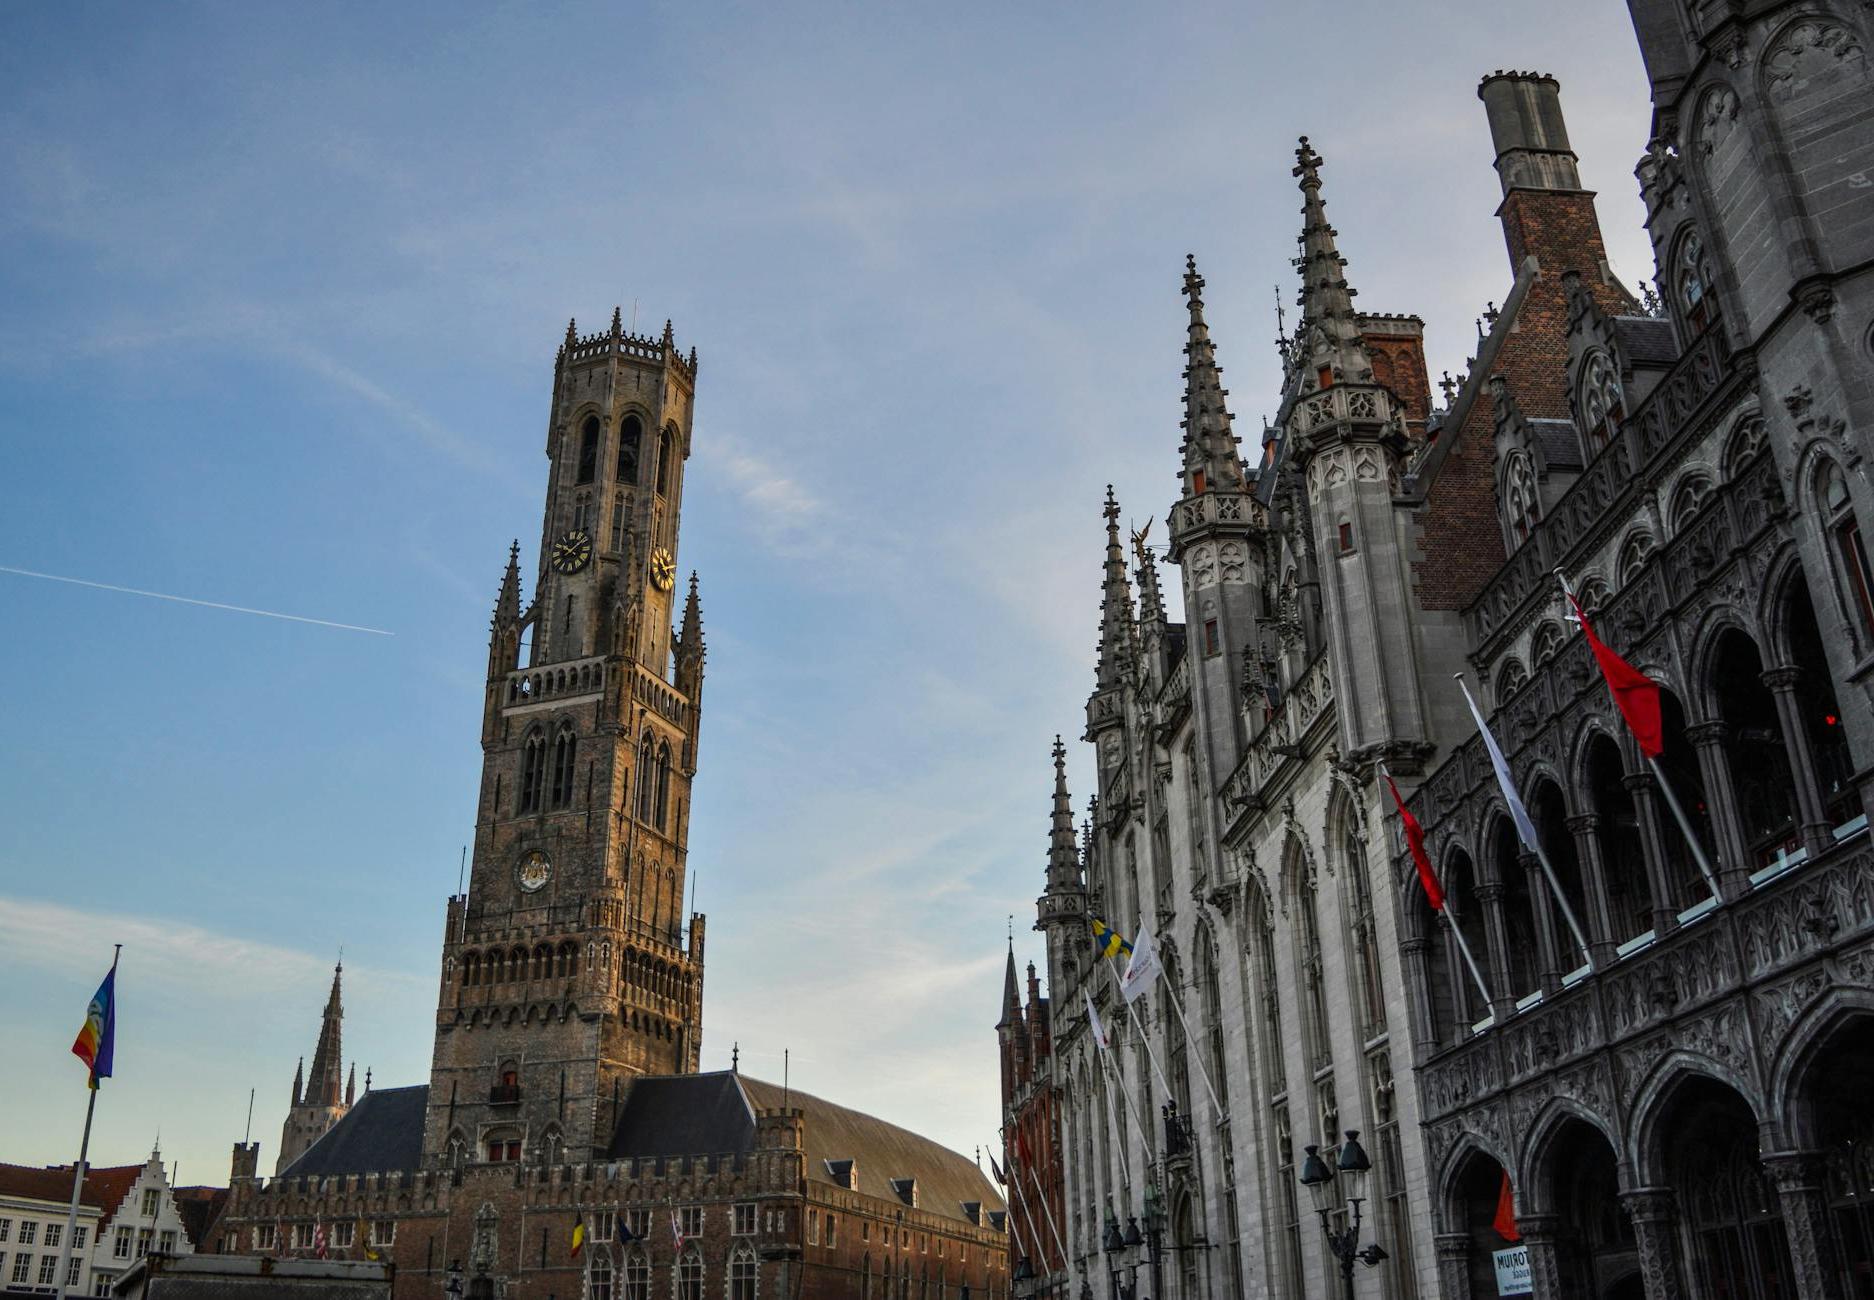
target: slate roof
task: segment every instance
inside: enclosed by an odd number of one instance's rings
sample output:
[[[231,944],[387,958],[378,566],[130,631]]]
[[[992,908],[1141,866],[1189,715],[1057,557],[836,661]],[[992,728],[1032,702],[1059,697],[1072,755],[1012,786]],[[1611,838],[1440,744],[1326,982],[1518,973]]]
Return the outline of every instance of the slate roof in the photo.
[[[730,1071],[694,1075],[639,1078],[632,1083],[609,1153],[615,1159],[688,1155],[745,1155],[754,1148],[756,1111],[790,1107],[802,1110],[805,1172],[809,1181],[856,1190],[881,1199],[899,1200],[893,1181],[916,1180],[918,1209],[967,1223],[964,1202],[981,1203],[985,1213],[1002,1210],[1003,1204],[974,1162],[904,1128],[804,1093]]]
[[[282,1172],[281,1177],[320,1177],[418,1169],[420,1162],[429,1088],[428,1084],[368,1091],[346,1114]]]
[[[1628,363],[1652,366],[1670,366],[1678,359],[1678,347],[1671,321],[1663,318],[1619,316],[1613,320],[1617,340]]]
[[[206,1249],[208,1235],[225,1207],[229,1196],[229,1188],[202,1186],[193,1186],[173,1189],[172,1196],[190,1242],[198,1250]]]
[[[1525,420],[1530,438],[1540,450],[1547,471],[1583,469],[1584,462],[1579,431],[1571,420],[1547,418]]]

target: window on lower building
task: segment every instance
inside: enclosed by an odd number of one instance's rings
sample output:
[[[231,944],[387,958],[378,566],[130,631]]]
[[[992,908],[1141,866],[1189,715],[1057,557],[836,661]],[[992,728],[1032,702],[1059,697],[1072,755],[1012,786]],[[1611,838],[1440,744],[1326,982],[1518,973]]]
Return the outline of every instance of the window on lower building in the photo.
[[[137,1252],[139,1257],[149,1254],[154,1231],[150,1228],[146,1227],[138,1229],[136,1238]]]
[[[75,1226],[73,1237],[73,1250],[84,1250],[88,1235],[88,1228],[83,1225]]]
[[[162,1230],[159,1240],[159,1250],[164,1254],[172,1255],[176,1252],[177,1238],[176,1230]],[[345,1224],[345,1229],[348,1235],[351,1227]]]
[[[649,1300],[650,1284],[650,1266],[642,1251],[635,1251],[626,1257],[623,1270],[623,1295],[621,1300]]]
[[[27,1220],[20,1223],[18,1240],[21,1245],[35,1245],[38,1225],[36,1221]]]
[[[258,1250],[273,1250],[277,1244],[277,1239],[275,1226],[270,1224],[254,1225],[252,1232],[254,1248]],[[127,1254],[127,1248],[123,1253]]]
[[[682,1234],[686,1239],[701,1237],[704,1229],[704,1208],[699,1206],[687,1206],[680,1210],[680,1223]]]
[[[728,1283],[728,1300],[756,1300],[757,1290],[758,1262],[754,1253],[745,1246],[737,1249],[730,1259]]]
[[[733,1208],[733,1232],[737,1235],[751,1235],[755,1233],[757,1220],[756,1207],[753,1203],[738,1203]]]
[[[615,1212],[611,1210],[596,1210],[591,1217],[590,1238],[596,1242],[607,1242],[613,1239],[615,1227]]]
[[[646,1240],[650,1231],[650,1210],[645,1208],[634,1208],[628,1211],[628,1224],[632,1237],[640,1242]]]
[[[686,1253],[678,1263],[676,1269],[676,1300],[703,1300],[704,1272],[702,1260],[699,1253],[692,1249]]]
[[[837,1246],[838,1220],[836,1215],[830,1212],[826,1215],[825,1234],[825,1244],[829,1249]]]
[[[355,1224],[348,1222],[332,1224],[329,1233],[331,1247],[337,1249],[347,1249],[353,1246],[355,1241]],[[173,1237],[173,1233],[164,1233],[165,1239]],[[163,1253],[171,1253],[166,1245]]]
[[[585,1294],[588,1300],[613,1300],[613,1276],[611,1262],[601,1253],[593,1257],[588,1267],[585,1282]]]
[[[371,1228],[371,1245],[376,1246],[389,1246],[394,1245],[396,1233],[396,1222],[389,1220],[380,1220],[372,1223]]]
[[[142,1193],[141,1204],[141,1216],[146,1217],[154,1217],[157,1213],[159,1201],[159,1193],[157,1189],[147,1189]]]
[[[19,1252],[14,1259],[14,1265],[10,1276],[13,1283],[23,1284],[28,1281],[32,1259],[32,1255],[28,1252]]]
[[[76,1255],[69,1260],[64,1286],[67,1290],[79,1286],[82,1263],[82,1259]]]
[[[806,1233],[808,1244],[819,1244],[819,1228],[818,1211],[809,1209],[807,1216],[807,1229]]]
[[[40,1265],[38,1271],[37,1284],[41,1286],[49,1286],[55,1283],[59,1256],[47,1254],[40,1257]]]
[[[58,1247],[63,1237],[63,1224],[51,1223],[45,1225],[44,1246],[49,1247]]]
[[[10,1240],[11,1234],[12,1222],[11,1218],[6,1218],[0,1217],[0,1243],[4,1243]]]
[[[97,1297],[111,1297],[114,1282],[117,1275],[108,1273],[99,1273],[94,1276],[92,1296]]]

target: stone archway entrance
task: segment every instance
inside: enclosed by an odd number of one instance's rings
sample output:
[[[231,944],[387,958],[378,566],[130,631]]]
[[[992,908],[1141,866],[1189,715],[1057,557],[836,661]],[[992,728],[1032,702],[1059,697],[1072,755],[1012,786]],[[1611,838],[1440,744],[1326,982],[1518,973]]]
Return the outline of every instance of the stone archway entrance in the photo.
[[[1620,1202],[1616,1155],[1604,1132],[1585,1120],[1573,1118],[1561,1122],[1550,1135],[1534,1176],[1540,1183],[1549,1213],[1522,1217],[1525,1236],[1532,1250],[1549,1249],[1554,1255],[1555,1300],[1641,1300],[1644,1290],[1633,1227]]]
[[[1874,1300],[1874,1104],[1874,1015],[1864,1014],[1849,1018],[1829,1035],[1807,1062],[1795,1099],[1796,1116],[1791,1131],[1808,1150],[1779,1156],[1778,1181],[1791,1236],[1814,1235],[1818,1268],[1830,1276],[1814,1281],[1824,1300]]]
[[[1695,1294],[1718,1300],[1799,1300],[1777,1195],[1759,1151],[1758,1121],[1747,1102],[1733,1089],[1710,1078],[1687,1079],[1667,1100],[1659,1122],[1658,1140],[1671,1186],[1678,1189],[1682,1272]]]

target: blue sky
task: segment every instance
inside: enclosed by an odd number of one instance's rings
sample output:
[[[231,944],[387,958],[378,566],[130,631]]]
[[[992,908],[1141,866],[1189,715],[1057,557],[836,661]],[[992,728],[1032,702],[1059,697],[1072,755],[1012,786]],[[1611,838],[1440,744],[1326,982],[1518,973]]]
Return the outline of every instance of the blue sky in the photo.
[[[681,562],[700,571],[710,650],[691,861],[710,926],[703,1062],[775,1077],[791,1049],[794,1083],[972,1149],[996,1128],[995,1021],[1008,913],[1023,960],[1042,952],[1029,926],[1045,855],[1052,736],[1073,737],[1092,671],[1106,482],[1137,522],[1170,504],[1179,438],[1183,255],[1197,254],[1241,432],[1274,406],[1273,287],[1293,303],[1294,136],[1307,131],[1326,160],[1326,195],[1363,308],[1424,315],[1433,372],[1462,369],[1482,307],[1508,287],[1478,76],[1501,66],[1554,72],[1617,270],[1633,285],[1651,272],[1631,170],[1648,134],[1644,81],[1624,6],[1477,0],[1437,5],[1236,6],[8,5],[0,28],[0,565],[379,628],[383,637],[0,574],[0,988],[8,1064],[0,1161],[70,1160],[83,1114],[82,1066],[64,1053],[114,941],[125,942],[118,1074],[100,1106],[94,1160],[139,1160],[159,1130],[185,1181],[223,1181],[253,1086],[263,1168],[271,1168],[295,1060],[311,1051],[333,956],[347,955],[346,1051],[385,1085],[426,1078],[443,908],[472,819],[487,622],[509,538],[537,539],[552,356],[570,315],[596,329],[618,303],[649,332],[667,319],[702,359]],[[1083,800],[1089,767],[1073,745],[1070,773]]]

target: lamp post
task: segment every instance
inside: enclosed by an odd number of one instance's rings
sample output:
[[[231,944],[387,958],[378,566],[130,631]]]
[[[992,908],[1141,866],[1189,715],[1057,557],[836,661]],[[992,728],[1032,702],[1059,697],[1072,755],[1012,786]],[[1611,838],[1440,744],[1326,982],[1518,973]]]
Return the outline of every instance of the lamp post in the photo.
[[[1162,1252],[1165,1217],[1162,1203],[1156,1184],[1148,1182],[1144,1194],[1145,1238],[1149,1251],[1153,1293],[1162,1300],[1165,1293],[1164,1282],[1162,1276]]]
[[[1135,1300],[1135,1288],[1120,1281],[1121,1270],[1129,1266],[1120,1258],[1130,1248],[1126,1235],[1120,1228],[1117,1220],[1109,1205],[1102,1240],[1102,1249],[1107,1257],[1113,1300]],[[1134,1245],[1137,1240],[1137,1224],[1133,1221],[1131,1231]],[[1135,1261],[1129,1267],[1131,1275],[1135,1277],[1137,1265]]]
[[[1345,1295],[1350,1300],[1355,1297],[1354,1264],[1357,1260],[1372,1268],[1387,1258],[1387,1253],[1375,1242],[1361,1249],[1359,1242],[1366,1179],[1371,1168],[1370,1161],[1357,1139],[1357,1131],[1348,1130],[1333,1167],[1322,1157],[1318,1146],[1308,1145],[1299,1179],[1311,1195],[1331,1252],[1337,1261],[1345,1284]],[[1336,1207],[1336,1172],[1348,1209],[1348,1227],[1339,1233],[1334,1230],[1331,1217]]]

